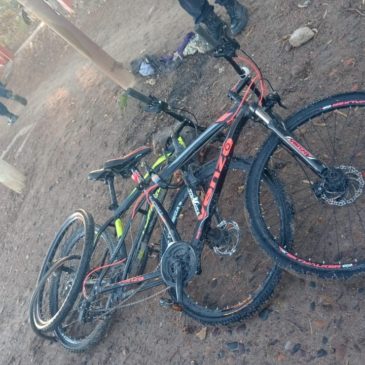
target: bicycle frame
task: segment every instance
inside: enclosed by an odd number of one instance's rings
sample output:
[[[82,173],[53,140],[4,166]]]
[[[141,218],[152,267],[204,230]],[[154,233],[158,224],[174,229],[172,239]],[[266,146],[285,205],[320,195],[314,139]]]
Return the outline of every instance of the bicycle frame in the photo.
[[[145,184],[145,180],[137,170],[133,171],[132,177],[138,187],[127,197],[115,211],[114,220],[123,214],[144,195],[150,206],[157,214],[161,220],[167,232],[168,246],[180,241],[180,236],[168,213],[159,200],[152,194],[163,186],[163,181],[169,181],[174,172],[183,168],[197,153],[201,149],[224,129],[228,128],[217,160],[215,169],[202,203],[197,195],[193,186],[187,183],[188,192],[197,217],[197,221],[192,239],[190,243],[198,254],[198,273],[200,269],[200,262],[199,258],[203,247],[203,240],[209,228],[209,224],[225,180],[229,165],[234,152],[235,145],[241,132],[247,121],[251,118],[262,124],[276,135],[293,155],[297,156],[319,176],[323,176],[323,174],[328,168],[297,141],[286,128],[282,120],[272,116],[265,108],[252,103],[242,103],[238,93],[252,80],[243,73],[239,76],[246,81],[239,86],[235,86],[230,92],[236,102],[233,107],[219,118],[211,125],[158,174],[151,175],[152,182]],[[122,287],[152,279],[161,278],[158,272],[143,275],[127,279],[127,270],[125,270],[122,281],[112,287]],[[125,235],[118,237],[120,238],[111,261],[115,260],[117,252],[122,248]],[[255,84],[251,83],[249,87],[259,98],[261,94]],[[132,248],[126,265],[128,269],[135,247]],[[229,63],[235,62],[232,58]]]

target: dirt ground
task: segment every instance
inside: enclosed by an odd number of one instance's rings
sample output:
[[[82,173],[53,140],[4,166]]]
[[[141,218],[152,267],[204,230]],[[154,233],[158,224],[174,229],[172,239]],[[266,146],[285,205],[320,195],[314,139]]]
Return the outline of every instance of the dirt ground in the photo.
[[[69,353],[59,346],[36,337],[28,325],[28,304],[44,254],[57,228],[69,213],[80,207],[90,211],[99,223],[106,215],[107,197],[103,186],[86,181],[88,172],[101,166],[105,160],[122,155],[142,144],[150,143],[155,133],[172,124],[167,118],[144,113],[137,103],[131,101],[123,113],[118,106],[119,89],[55,34],[45,28],[17,57],[7,82],[10,88],[27,97],[29,102],[26,108],[8,101],[9,108],[20,115],[18,122],[9,128],[3,120],[0,125],[1,157],[24,172],[27,179],[25,192],[19,196],[0,185],[1,280],[0,311],[0,364],[8,364],[252,364],[256,365],[295,364],[361,365],[365,363],[365,286],[362,280],[347,282],[318,282],[296,278],[286,273],[269,307],[260,315],[234,327],[208,327],[206,338],[200,339],[196,334],[204,327],[181,314],[161,308],[155,299],[120,312],[106,338],[95,350],[81,354]],[[365,6],[363,0],[311,1],[308,7],[297,7],[305,0],[246,0],[250,15],[249,27],[238,39],[242,46],[258,63],[266,76],[280,92],[289,108],[288,114],[313,100],[342,91],[365,89]],[[125,65],[142,53],[170,54],[192,27],[192,22],[175,0],[142,1],[97,0],[81,3],[75,22],[94,40]],[[136,88],[179,103],[195,113],[202,124],[208,124],[229,104],[225,94],[233,75],[226,62],[205,56],[192,56],[175,72],[157,77],[154,87],[139,79]],[[304,24],[316,30],[316,38],[298,49],[288,50],[287,36]],[[260,127],[249,126],[246,137],[260,140],[263,136]],[[231,352],[226,344],[238,341],[244,345],[239,352]],[[255,153],[254,143],[245,152],[251,154]]]

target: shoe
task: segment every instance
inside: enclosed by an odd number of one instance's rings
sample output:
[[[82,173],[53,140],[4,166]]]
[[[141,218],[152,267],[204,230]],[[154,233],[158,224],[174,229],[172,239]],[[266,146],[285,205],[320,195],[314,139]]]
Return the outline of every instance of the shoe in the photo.
[[[12,125],[16,122],[19,117],[15,115],[10,116],[12,117],[8,117],[8,125]]]
[[[237,35],[244,30],[248,22],[248,13],[247,9],[236,0],[231,0],[224,5],[230,17],[231,21],[231,30],[232,36],[236,36]]]
[[[12,98],[14,100],[20,103],[25,106],[26,104],[27,106],[27,99],[21,96],[17,95],[13,95]]]

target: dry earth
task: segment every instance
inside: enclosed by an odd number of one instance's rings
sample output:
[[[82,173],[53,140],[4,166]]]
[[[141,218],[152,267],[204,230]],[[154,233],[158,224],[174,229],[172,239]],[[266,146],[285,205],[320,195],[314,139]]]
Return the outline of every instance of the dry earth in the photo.
[[[365,363],[365,286],[363,281],[339,283],[324,283],[296,278],[286,274],[268,310],[236,327],[208,328],[206,338],[202,340],[195,336],[202,326],[181,314],[162,309],[155,300],[121,311],[107,337],[95,350],[82,354],[74,354],[34,336],[28,324],[28,305],[42,259],[57,228],[69,213],[80,207],[92,212],[97,222],[107,215],[104,187],[86,181],[87,172],[98,167],[107,159],[121,155],[142,144],[148,143],[158,130],[171,124],[168,119],[145,114],[136,103],[130,102],[126,111],[122,113],[117,104],[119,89],[88,62],[49,30],[44,29],[15,60],[8,84],[14,90],[27,97],[29,102],[27,108],[8,102],[9,107],[21,116],[14,126],[0,125],[0,142],[2,157],[27,175],[27,185],[23,195],[18,195],[0,186],[1,277],[0,302],[0,364],[221,364],[296,364],[361,365]],[[313,1],[306,9],[297,7],[305,0],[246,0],[250,15],[249,27],[238,39],[245,50],[250,53],[279,91],[292,112],[314,99],[342,91],[365,89],[365,6],[362,0]],[[105,0],[85,2],[79,8],[75,22],[114,57],[127,65],[134,58],[145,52],[163,54],[172,52],[192,26],[192,21],[180,8],[177,1],[157,0],[153,2]],[[176,72],[159,77],[153,87],[139,80],[138,88],[171,101],[179,101],[195,113],[206,125],[223,110],[229,101],[224,97],[232,75],[227,64],[202,55],[189,58]],[[287,35],[304,24],[319,31],[312,41],[298,49],[287,50]],[[245,350],[240,353],[232,353],[225,344],[236,341],[243,343]],[[247,131],[247,139],[254,135],[262,135],[260,128],[250,126]],[[248,153],[255,153],[254,147],[246,149]],[[362,9],[362,14],[350,9]]]

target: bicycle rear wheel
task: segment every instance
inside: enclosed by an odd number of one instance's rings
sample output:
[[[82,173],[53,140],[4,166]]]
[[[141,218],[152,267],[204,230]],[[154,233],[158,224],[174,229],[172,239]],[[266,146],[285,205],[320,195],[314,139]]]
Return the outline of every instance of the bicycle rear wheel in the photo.
[[[79,291],[82,284],[82,278],[86,272],[92,250],[92,244],[94,237],[94,222],[92,216],[88,213],[82,210],[78,210],[67,218],[58,232],[48,251],[41,268],[37,282],[36,295],[33,295],[32,304],[30,308],[30,317],[31,325],[34,330],[38,334],[53,330],[65,317],[72,307],[74,294]],[[58,269],[57,273],[62,291],[62,298],[60,297],[58,303],[58,307],[56,311],[50,310],[50,300],[52,293],[52,286],[53,278],[50,280],[42,280],[54,263],[67,256],[72,256],[74,259],[66,261],[64,265]]]
[[[213,214],[211,226],[219,237],[206,239],[201,258],[202,273],[195,276],[183,289],[183,310],[190,316],[206,324],[227,324],[250,316],[262,307],[271,296],[280,279],[281,271],[272,261],[260,253],[249,232],[245,222],[243,203],[245,177],[250,165],[242,159],[233,158],[230,165],[222,191],[217,204],[217,210]],[[197,219],[185,185],[178,193],[172,206],[170,215],[184,241],[190,242]],[[267,190],[275,196],[276,200],[273,212],[269,218],[279,228],[276,233],[283,241],[290,240],[290,216],[287,212],[285,196],[278,181],[267,174],[264,178]],[[196,174],[201,196],[203,197],[215,169],[215,162],[211,162],[202,167]],[[162,239],[162,251],[166,250],[166,240]],[[175,292],[171,289],[171,294],[175,300]]]
[[[330,97],[306,107],[287,120],[286,125],[300,143],[317,158],[326,164],[335,173],[331,178],[337,178],[337,184],[331,186],[328,181],[324,181],[284,149],[275,135],[270,136],[255,159],[248,178],[246,204],[249,213],[252,232],[258,242],[271,257],[282,267],[300,274],[314,274],[323,278],[347,278],[355,274],[365,271],[365,189],[364,185],[365,171],[365,92],[354,92]],[[270,200],[262,196],[262,178],[267,171],[274,171],[283,184],[291,203],[294,216],[295,234],[290,248],[270,233],[274,227],[267,220],[266,215],[271,209]]]

